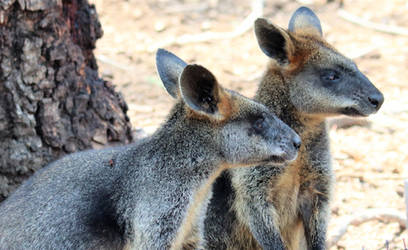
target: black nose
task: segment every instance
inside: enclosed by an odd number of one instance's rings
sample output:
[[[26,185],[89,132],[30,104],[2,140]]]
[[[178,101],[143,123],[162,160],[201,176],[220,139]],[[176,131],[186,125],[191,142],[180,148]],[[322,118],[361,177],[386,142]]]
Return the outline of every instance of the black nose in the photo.
[[[376,110],[379,110],[384,101],[384,98],[382,94],[381,93],[377,93],[375,94],[374,94],[368,97],[368,99],[369,101]]]
[[[299,150],[301,146],[301,140],[297,135],[294,139],[293,144],[296,150]]]

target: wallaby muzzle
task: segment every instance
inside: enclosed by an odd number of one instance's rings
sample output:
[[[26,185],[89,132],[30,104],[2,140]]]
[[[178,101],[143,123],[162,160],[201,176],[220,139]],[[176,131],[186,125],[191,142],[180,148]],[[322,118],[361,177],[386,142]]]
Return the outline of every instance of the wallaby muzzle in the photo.
[[[301,139],[298,134],[294,131],[287,125],[280,120],[274,119],[273,123],[277,123],[279,124],[272,127],[279,127],[279,130],[270,130],[270,133],[268,133],[268,137],[272,137],[274,140],[279,142],[281,153],[274,155],[270,157],[269,161],[275,163],[283,163],[292,161],[297,158],[298,151],[301,146]],[[290,137],[284,136],[288,134],[292,135]]]
[[[367,116],[371,114],[376,113],[381,107],[384,101],[384,97],[382,93],[377,89],[365,75],[358,70],[353,78],[355,82],[351,84],[352,88],[351,89],[353,98],[356,103],[356,105],[344,108],[342,113],[346,115],[355,116]]]

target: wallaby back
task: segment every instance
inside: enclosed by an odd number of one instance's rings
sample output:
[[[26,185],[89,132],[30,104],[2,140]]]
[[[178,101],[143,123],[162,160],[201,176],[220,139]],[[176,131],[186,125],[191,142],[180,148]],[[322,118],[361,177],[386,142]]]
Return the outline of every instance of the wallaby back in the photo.
[[[259,86],[255,99],[264,104],[301,136],[302,142],[298,158],[284,167],[265,165],[253,168],[230,170],[217,179],[214,185],[213,196],[208,208],[205,224],[205,232],[206,248],[214,249],[298,249],[304,237],[307,245],[302,247],[309,249],[325,249],[326,232],[333,179],[328,136],[325,124],[325,117],[341,114],[356,116],[366,116],[377,111],[384,101],[383,96],[367,78],[358,69],[354,62],[344,56],[323,39],[320,21],[310,9],[301,6],[293,15],[289,23],[289,29],[285,30],[262,19],[255,21],[255,32],[261,50],[272,59],[269,63]],[[222,190],[230,190],[227,194]]]
[[[199,247],[202,235],[203,216],[210,196],[211,183],[224,169],[241,166],[250,166],[271,161],[282,163],[292,160],[296,157],[300,140],[296,133],[270,113],[266,107],[220,86],[211,72],[199,65],[177,66],[183,62],[168,52],[160,50],[157,58],[163,58],[162,52],[167,54],[166,60],[158,62],[159,72],[169,77],[164,79],[166,88],[171,95],[178,98],[166,121],[153,135],[133,144],[121,147],[75,153],[52,163],[34,175],[0,205],[0,249],[179,249]],[[162,69],[160,65],[166,65],[167,69]]]

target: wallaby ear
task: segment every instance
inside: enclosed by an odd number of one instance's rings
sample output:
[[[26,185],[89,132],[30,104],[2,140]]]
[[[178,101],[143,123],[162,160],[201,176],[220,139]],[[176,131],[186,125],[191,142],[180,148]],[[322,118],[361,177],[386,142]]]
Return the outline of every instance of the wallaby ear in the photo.
[[[181,75],[180,80],[180,89],[181,95],[186,104],[193,110],[208,115],[215,115],[218,111],[218,104],[220,96],[220,91],[222,91],[219,86],[216,79],[212,73],[205,68],[199,65],[187,65],[184,69]]]
[[[289,22],[289,26],[288,30],[295,33],[300,31],[306,33],[317,35],[321,37],[322,35],[322,30],[319,18],[316,15],[312,10],[306,7],[299,7],[294,13],[291,18]]]
[[[264,18],[258,18],[255,22],[254,28],[258,43],[261,49],[267,56],[277,60],[279,64],[284,64],[288,62],[291,55],[293,49],[293,45],[288,34],[282,29],[270,23]]]
[[[179,78],[183,70],[188,64],[172,53],[166,50],[162,49],[158,49],[156,56],[156,64],[159,75],[167,91],[173,98],[177,98],[178,94],[178,86]]]

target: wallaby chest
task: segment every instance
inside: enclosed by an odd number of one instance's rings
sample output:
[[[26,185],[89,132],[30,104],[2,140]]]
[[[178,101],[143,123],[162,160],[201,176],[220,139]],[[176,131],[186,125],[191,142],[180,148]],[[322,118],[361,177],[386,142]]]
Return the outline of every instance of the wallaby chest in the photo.
[[[269,185],[268,201],[272,203],[275,210],[276,220],[281,233],[282,239],[288,247],[288,249],[299,249],[298,241],[302,234],[302,226],[301,213],[313,213],[312,208],[312,202],[319,196],[327,199],[329,195],[332,173],[330,165],[330,157],[328,141],[324,123],[323,123],[313,130],[309,129],[302,133],[302,139],[305,143],[300,150],[298,158],[287,166],[281,175],[271,177]]]

